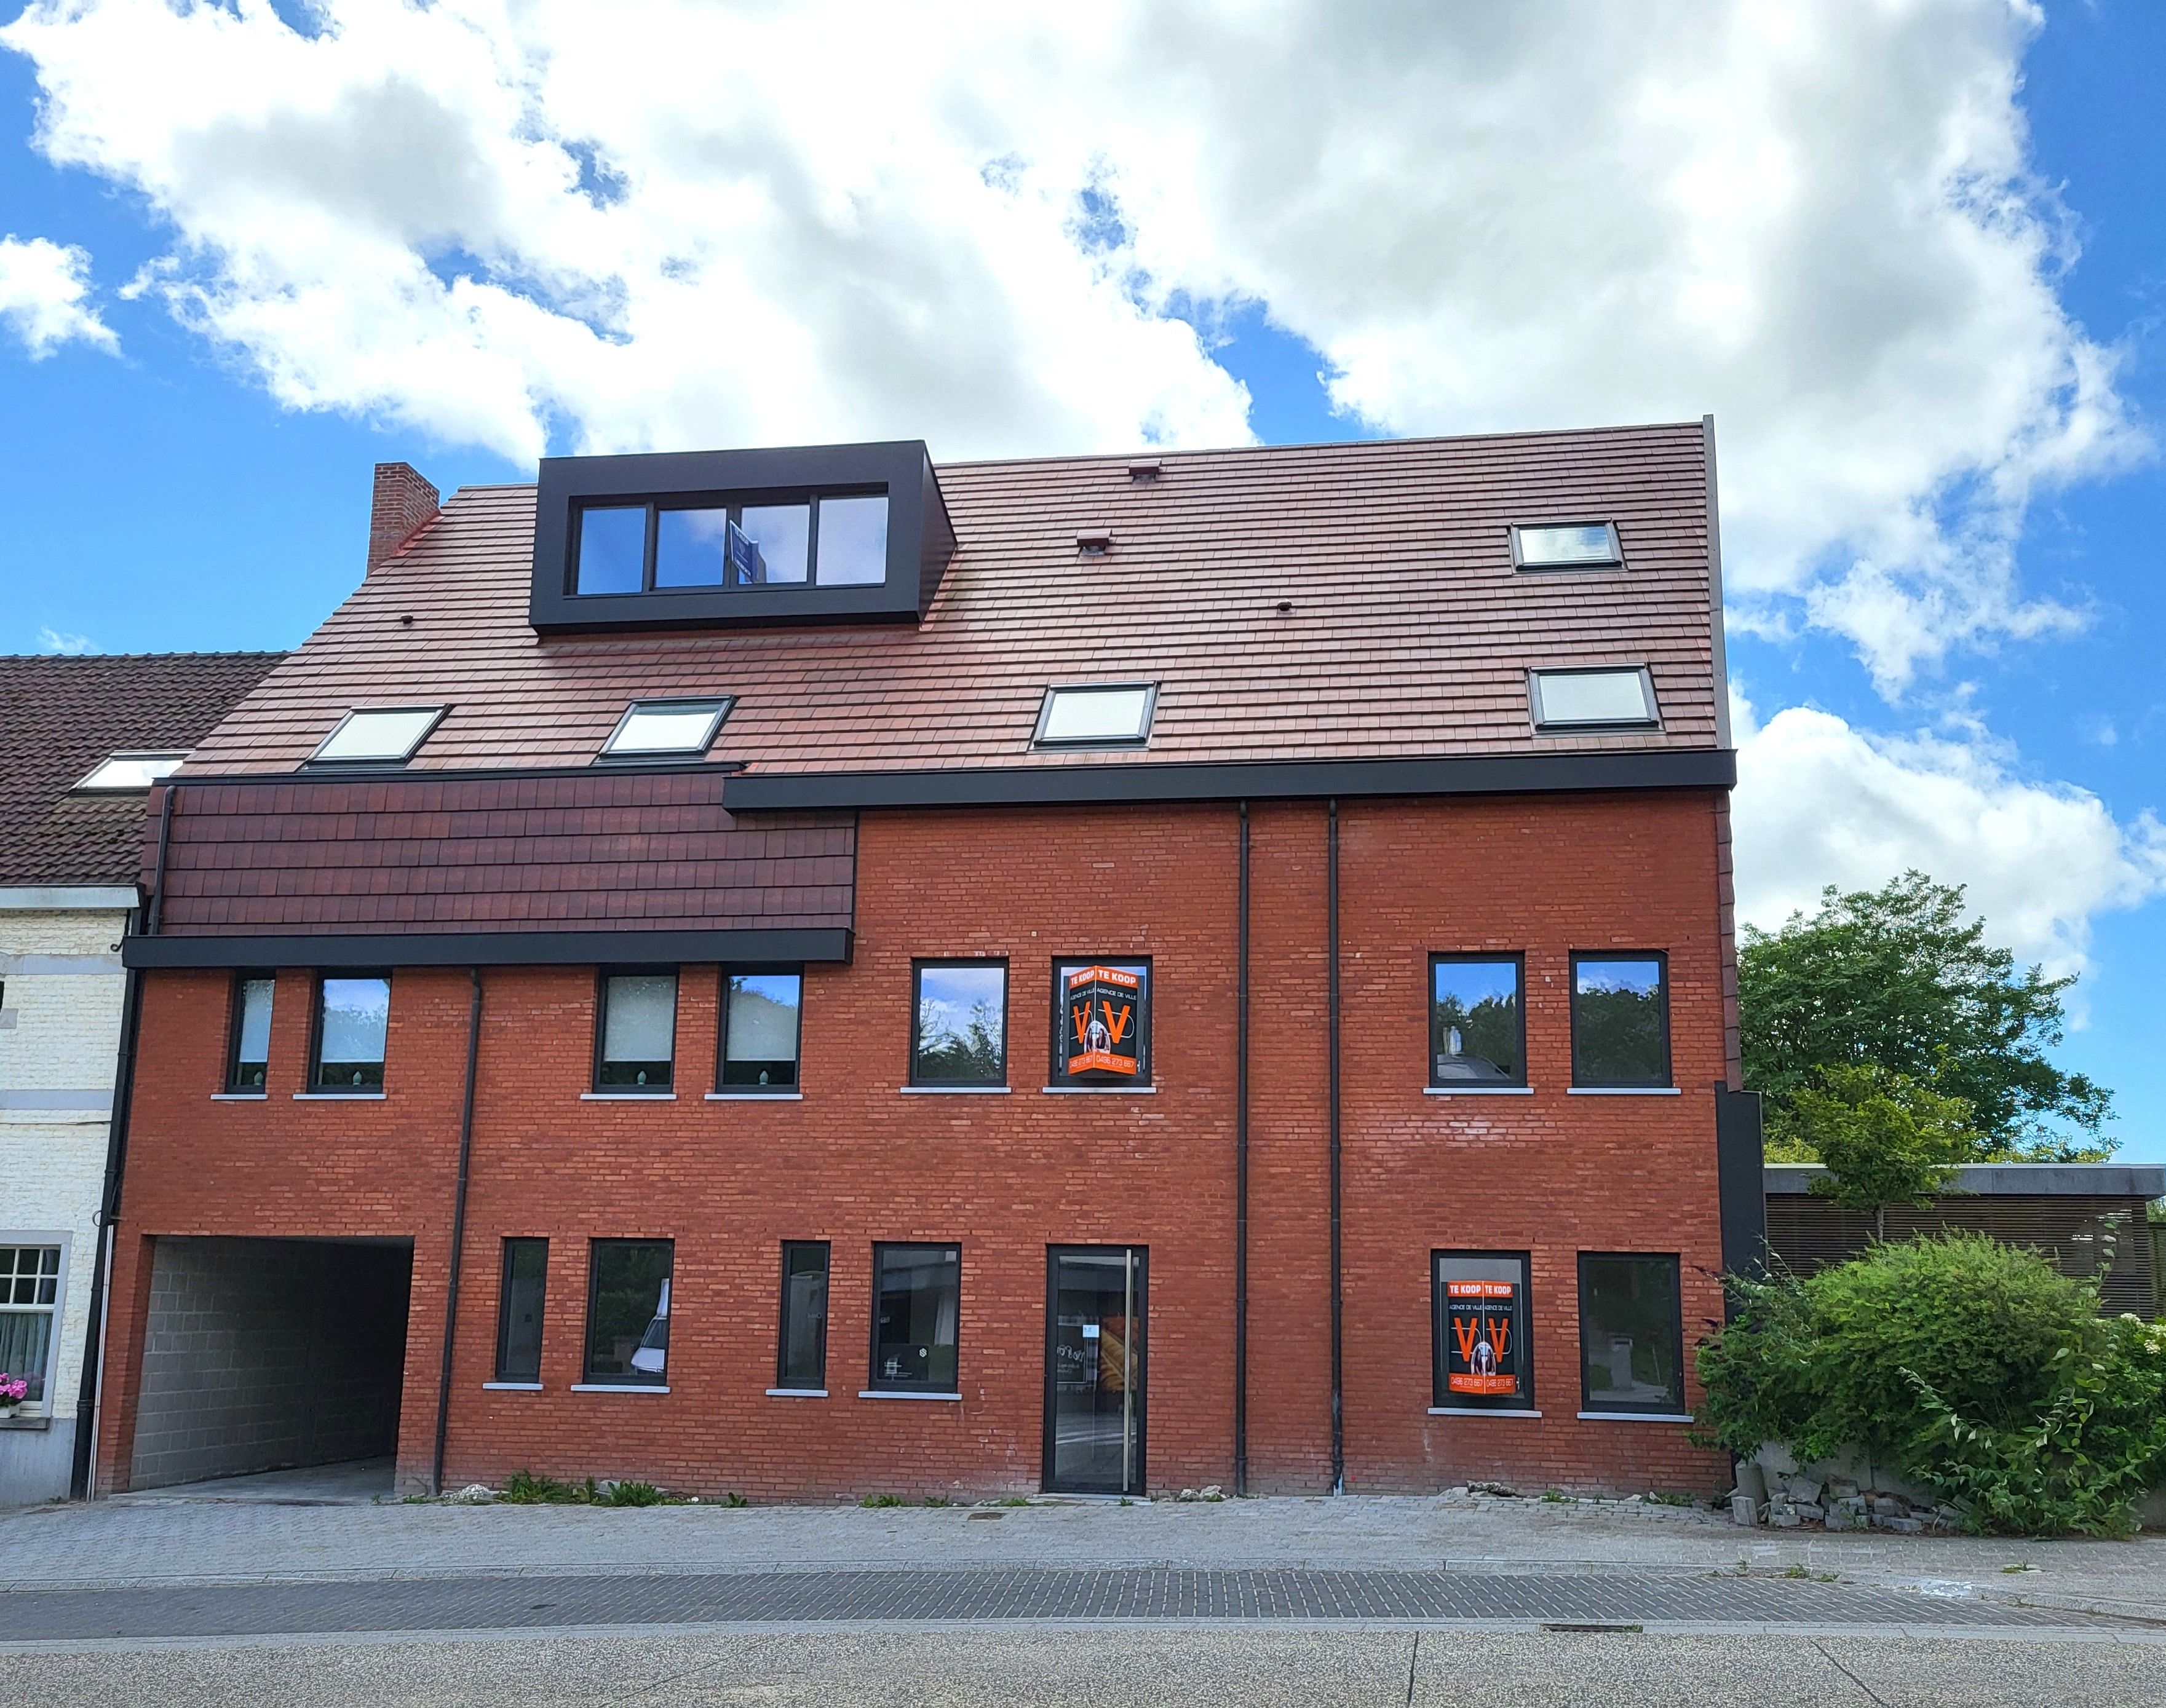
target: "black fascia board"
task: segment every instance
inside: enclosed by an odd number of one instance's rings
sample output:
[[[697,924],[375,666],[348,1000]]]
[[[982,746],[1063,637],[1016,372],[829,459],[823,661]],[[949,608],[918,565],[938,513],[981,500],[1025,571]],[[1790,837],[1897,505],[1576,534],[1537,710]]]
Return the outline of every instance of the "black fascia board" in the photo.
[[[575,632],[919,620],[929,604],[955,547],[955,538],[925,442],[906,440],[715,451],[543,458],[539,466],[529,620],[538,631]],[[679,588],[629,593],[579,595],[573,593],[572,518],[576,507],[595,501],[686,505],[785,499],[852,489],[885,489],[889,504],[885,577],[879,585],[821,587],[815,583],[739,588]]]
[[[1074,765],[975,770],[734,774],[724,783],[723,806],[731,812],[903,807],[1192,802],[1220,800],[1555,793],[1652,789],[1731,788],[1737,778],[1734,749],[1664,749],[1650,751],[1457,756],[1424,759]]]
[[[853,932],[846,928],[748,929],[549,931],[513,930],[457,933],[348,931],[272,935],[169,935],[129,936],[123,941],[123,965],[131,967],[220,968],[562,965],[646,965],[728,963],[847,963],[853,958]]]

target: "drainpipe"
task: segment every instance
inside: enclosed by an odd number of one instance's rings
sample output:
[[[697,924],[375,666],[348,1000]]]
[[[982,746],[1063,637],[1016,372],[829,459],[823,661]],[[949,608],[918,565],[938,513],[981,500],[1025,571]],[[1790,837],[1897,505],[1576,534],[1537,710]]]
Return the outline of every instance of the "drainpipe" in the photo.
[[[1336,799],[1328,802],[1327,933],[1328,940],[1329,1194],[1331,1400],[1331,1458],[1334,1494],[1344,1494],[1345,1467],[1343,1384],[1342,1176],[1341,1165],[1341,1036],[1339,818]]]
[[[469,1030],[447,1280],[445,1323],[430,1488],[431,1494],[441,1494],[452,1379],[454,1340],[459,1294],[470,1167],[478,1065],[479,1030],[483,1012],[483,982],[479,966],[469,967],[471,987]]]
[[[96,1440],[101,1417],[110,1276],[133,1082],[142,992],[140,971],[129,968],[124,974],[124,1010],[98,1227],[77,1410],[78,1436],[74,1446],[70,1487],[71,1499],[96,1499]],[[140,920],[140,910],[124,929],[124,936]]]
[[[1236,1497],[1246,1495],[1248,1479],[1247,1401],[1247,1279],[1249,1236],[1249,1064],[1250,886],[1250,828],[1249,804],[1244,799],[1239,804],[1236,997],[1237,1052],[1236,1069],[1234,1315],[1234,1480]]]

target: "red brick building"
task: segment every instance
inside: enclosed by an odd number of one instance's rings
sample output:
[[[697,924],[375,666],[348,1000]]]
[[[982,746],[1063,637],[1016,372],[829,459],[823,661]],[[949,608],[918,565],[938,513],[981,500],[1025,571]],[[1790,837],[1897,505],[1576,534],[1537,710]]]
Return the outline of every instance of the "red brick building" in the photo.
[[[1711,427],[1694,424],[1568,434],[938,467],[916,444],[545,461],[538,486],[436,493],[403,465],[379,469],[368,574],[357,592],[203,742],[152,804],[145,931],[128,945],[142,1000],[97,1447],[103,1488],[390,1453],[401,1489],[541,1471],[770,1498],[1182,1489],[1426,1490],[1479,1478],[1616,1489],[1711,1487],[1724,1468],[1687,1442],[1691,1348],[1757,1231],[1757,1122],[1738,1085],[1728,875],[1727,740]]]

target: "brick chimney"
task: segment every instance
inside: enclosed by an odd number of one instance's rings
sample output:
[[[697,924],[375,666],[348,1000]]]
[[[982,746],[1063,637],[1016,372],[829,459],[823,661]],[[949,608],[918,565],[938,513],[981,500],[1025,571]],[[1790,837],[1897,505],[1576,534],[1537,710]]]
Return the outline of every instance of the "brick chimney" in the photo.
[[[370,573],[393,556],[439,513],[439,491],[409,464],[401,461],[375,465],[367,569]]]

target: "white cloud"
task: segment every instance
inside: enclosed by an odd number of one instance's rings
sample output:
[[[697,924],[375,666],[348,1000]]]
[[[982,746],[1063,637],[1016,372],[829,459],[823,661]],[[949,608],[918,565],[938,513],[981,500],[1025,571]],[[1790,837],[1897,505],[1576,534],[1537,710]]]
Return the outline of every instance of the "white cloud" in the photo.
[[[77,634],[58,631],[49,626],[41,626],[38,632],[38,650],[40,653],[77,656],[95,653],[100,649],[88,637]]]
[[[42,359],[67,342],[81,340],[114,353],[119,349],[117,337],[86,301],[89,293],[89,255],[78,246],[63,246],[42,237],[24,240],[11,235],[0,239],[0,317],[21,340],[34,360]]]
[[[372,414],[526,458],[554,431],[584,450],[922,434],[945,456],[1245,438],[1247,398],[1167,305],[1252,303],[1323,354],[1338,405],[1383,430],[1418,433],[1719,415],[1730,587],[1762,626],[1806,620],[1849,636],[1891,695],[1948,653],[2075,627],[2082,611],[2021,586],[2012,551],[2025,505],[2041,486],[2112,467],[2142,449],[2115,389],[2116,356],[2070,321],[2056,297],[2068,223],[2030,171],[2019,66],[2040,14],[2030,0],[1748,0],[1713,9],[1695,0],[1564,0],[1513,8],[1120,0],[1098,6],[642,3],[599,9],[575,0],[319,0],[316,36],[290,31],[264,0],[39,0],[0,37],[35,63],[47,156],[139,191],[173,226],[173,250],[145,280],[188,323],[245,359],[286,404]]]
[[[1769,930],[1796,909],[1812,910],[1823,885],[1870,890],[1910,867],[1968,888],[1970,906],[1985,918],[1991,938],[2053,974],[2085,971],[2095,918],[2166,893],[2166,829],[2148,810],[2131,824],[2119,823],[2100,799],[2077,788],[2026,779],[2013,751],[1979,734],[1919,733],[1900,737],[1868,733],[1824,710],[1787,708],[1759,727],[1742,698],[1732,698],[1741,776],[1733,799],[1739,919]]]

